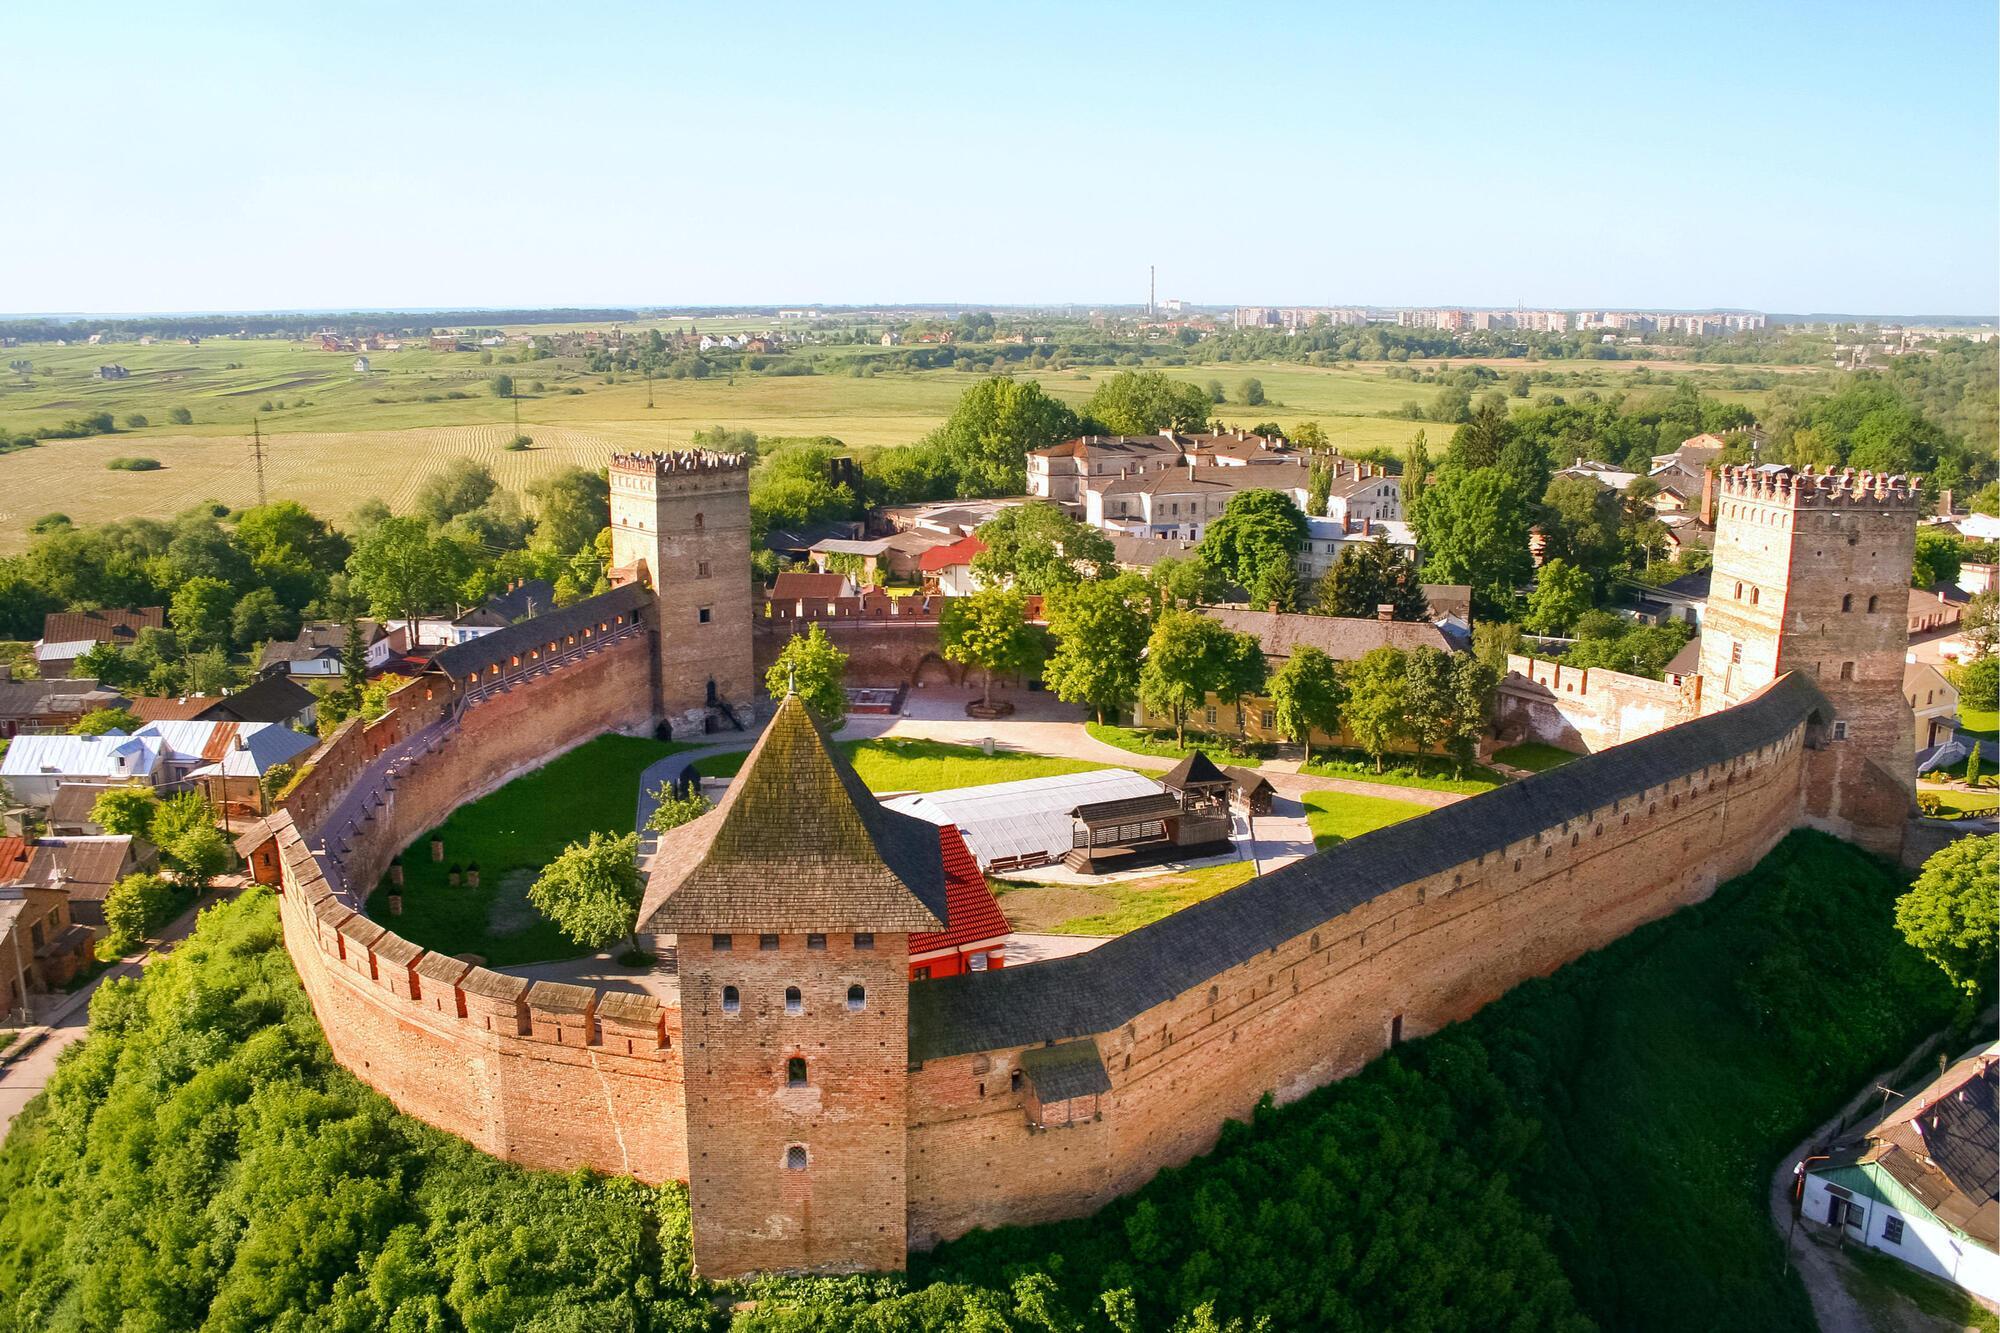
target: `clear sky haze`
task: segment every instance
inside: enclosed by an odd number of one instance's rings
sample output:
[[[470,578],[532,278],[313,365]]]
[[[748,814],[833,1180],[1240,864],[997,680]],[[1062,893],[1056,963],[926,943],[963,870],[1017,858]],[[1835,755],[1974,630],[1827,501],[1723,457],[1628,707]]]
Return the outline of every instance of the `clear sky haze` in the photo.
[[[1297,5],[889,5],[458,4],[33,4],[4,19],[10,131],[0,173],[0,312],[473,306],[1141,302],[1154,263],[1161,293],[1204,303],[1736,307],[1788,312],[1992,315],[2000,279],[1996,5],[1590,3]]]

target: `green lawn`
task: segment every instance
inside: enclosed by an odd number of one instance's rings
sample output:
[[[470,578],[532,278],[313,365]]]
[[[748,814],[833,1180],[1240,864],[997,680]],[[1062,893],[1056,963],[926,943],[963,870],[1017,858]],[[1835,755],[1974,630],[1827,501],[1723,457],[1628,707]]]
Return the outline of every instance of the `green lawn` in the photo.
[[[1383,771],[1378,773],[1372,760],[1358,751],[1315,752],[1315,759],[1299,771],[1308,774],[1461,794],[1475,794],[1491,790],[1508,781],[1503,774],[1482,765],[1468,764],[1463,778],[1453,777],[1453,767],[1449,761],[1430,756],[1398,755],[1385,756]]]
[[[1962,701],[1958,714],[1960,730],[1973,733],[1988,741],[2000,740],[2000,712],[1965,706]]]
[[[838,743],[870,790],[884,792],[929,791],[1099,770],[1110,766],[1094,762],[1007,751],[987,755],[977,747],[919,739],[882,738]],[[694,763],[698,773],[708,777],[733,777],[740,769],[749,752],[743,751],[703,758]]]
[[[456,811],[441,825],[446,859],[432,862],[426,836],[404,854],[403,913],[390,917],[386,880],[368,900],[367,912],[416,944],[445,954],[477,953],[496,966],[579,956],[588,952],[566,939],[526,901],[526,892],[543,867],[568,844],[596,831],[624,834],[633,828],[641,773],[650,763],[687,746],[620,735],[604,735]],[[478,889],[447,883],[450,866],[478,863],[482,882]]]
[[[1306,792],[1302,798],[1317,849],[1324,849],[1365,833],[1429,812],[1431,807],[1415,803],[1332,791]]]
[[[1532,772],[1540,772],[1557,767],[1579,757],[1576,753],[1538,742],[1527,742],[1501,749],[1493,755],[1495,761]]]
[[[1219,764],[1255,764],[1260,759],[1255,742],[1243,743],[1234,739],[1190,731],[1188,745],[1175,745],[1171,732],[1102,724],[1093,721],[1086,723],[1086,733],[1100,742],[1138,754],[1160,758],[1179,759],[1199,750]]]
[[[1252,862],[1240,860],[1110,884],[1082,886],[1028,884],[999,880],[990,881],[1014,929],[1042,933],[1090,935],[1120,935],[1152,923],[1186,907],[1240,885],[1252,877]]]
[[[1935,796],[1939,801],[1938,818],[1957,818],[1990,813],[2000,806],[2000,792],[1986,790],[1974,791],[1934,788],[1920,788],[1919,796]]]
[[[1983,1333],[2000,1333],[2000,1318],[1960,1289],[1878,1251],[1853,1245],[1844,1249],[1844,1262],[1839,1266],[1840,1277],[1854,1299],[1871,1312],[1878,1328],[1903,1327],[1910,1307],[1943,1327],[1976,1329]]]

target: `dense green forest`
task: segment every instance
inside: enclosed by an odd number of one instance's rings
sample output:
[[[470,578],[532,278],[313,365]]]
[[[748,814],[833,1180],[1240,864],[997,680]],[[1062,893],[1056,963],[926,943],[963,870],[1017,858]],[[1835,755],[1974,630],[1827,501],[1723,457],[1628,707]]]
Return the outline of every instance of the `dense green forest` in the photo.
[[[1804,1293],[1779,1274],[1779,1243],[1764,1214],[1763,1187],[1774,1162],[1855,1086],[1948,1019],[1955,999],[1938,972],[1899,939],[1890,918],[1904,877],[1846,845],[1802,832],[1713,898],[1508,996],[1470,1021],[1401,1048],[1354,1077],[1229,1129],[1217,1149],[1089,1220],[970,1236],[916,1261],[912,1275],[705,1286],[690,1277],[685,1193],[616,1179],[520,1171],[405,1117],[334,1064],[280,945],[274,903],[263,889],[207,914],[193,939],[139,979],[109,982],[92,1005],[93,1036],[72,1051],[0,1153],[0,1330],[652,1330],[1519,1329],[1811,1330]]]

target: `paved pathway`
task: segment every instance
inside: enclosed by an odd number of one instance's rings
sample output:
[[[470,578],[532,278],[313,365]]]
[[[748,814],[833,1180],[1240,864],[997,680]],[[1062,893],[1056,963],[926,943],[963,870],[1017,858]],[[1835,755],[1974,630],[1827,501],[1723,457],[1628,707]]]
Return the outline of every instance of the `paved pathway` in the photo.
[[[202,909],[240,893],[243,883],[241,876],[219,877],[218,886],[163,930],[147,953],[121,961],[72,994],[46,997],[36,1006],[39,1023],[20,1031],[0,1055],[0,1138],[27,1103],[44,1089],[61,1053],[87,1033],[89,999],[108,978],[136,975],[145,964],[168,950],[191,932]]]

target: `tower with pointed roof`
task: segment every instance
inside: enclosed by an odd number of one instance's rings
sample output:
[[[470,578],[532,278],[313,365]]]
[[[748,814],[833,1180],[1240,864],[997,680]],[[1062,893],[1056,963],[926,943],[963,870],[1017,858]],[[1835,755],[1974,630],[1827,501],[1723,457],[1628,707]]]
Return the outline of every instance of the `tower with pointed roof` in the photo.
[[[717,809],[664,835],[651,863],[639,929],[676,936],[681,988],[685,1119],[695,1261],[702,1274],[716,1279],[771,1270],[839,1272],[901,1268],[906,1258],[908,993],[908,938],[946,926],[946,879],[936,827],[882,808],[794,695],[785,699]]]

